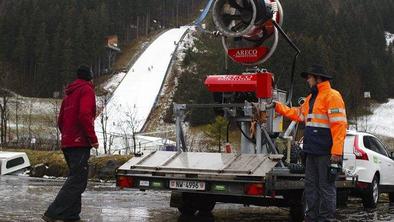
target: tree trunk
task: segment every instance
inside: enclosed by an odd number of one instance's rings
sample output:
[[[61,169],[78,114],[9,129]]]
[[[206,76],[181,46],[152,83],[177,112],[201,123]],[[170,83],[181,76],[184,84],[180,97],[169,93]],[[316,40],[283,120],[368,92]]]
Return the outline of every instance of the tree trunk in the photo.
[[[133,137],[132,135],[133,141],[133,149],[134,149],[133,153],[135,156],[136,152],[136,142],[135,133],[133,130]]]
[[[19,126],[18,128],[19,122],[19,118],[18,114],[19,106],[19,99],[18,94],[16,98],[15,111],[15,116],[16,132],[16,142],[18,145],[19,141]]]
[[[139,16],[137,16],[137,23],[136,28],[136,32],[137,40],[139,37],[139,29],[140,31],[139,26]]]

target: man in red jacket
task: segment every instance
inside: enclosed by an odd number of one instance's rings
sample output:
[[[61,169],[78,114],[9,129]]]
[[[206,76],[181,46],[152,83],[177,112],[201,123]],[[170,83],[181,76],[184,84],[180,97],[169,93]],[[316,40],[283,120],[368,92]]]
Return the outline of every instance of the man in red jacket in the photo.
[[[81,194],[86,190],[88,175],[88,160],[90,156],[90,148],[98,148],[98,142],[94,128],[94,121],[96,113],[96,105],[94,88],[92,82],[92,73],[89,67],[81,65],[77,71],[77,80],[67,86],[65,91],[66,95],[62,103],[58,120],[58,124],[62,137],[61,144],[63,153],[69,169],[69,175],[54,201],[49,207],[41,219],[48,222],[57,221],[79,221],[81,209]]]

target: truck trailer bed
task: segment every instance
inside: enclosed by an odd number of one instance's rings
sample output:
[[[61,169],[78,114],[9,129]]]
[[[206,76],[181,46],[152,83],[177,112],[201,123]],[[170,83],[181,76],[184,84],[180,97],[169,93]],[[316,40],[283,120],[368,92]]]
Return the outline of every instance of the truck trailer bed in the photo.
[[[246,154],[224,153],[189,152],[153,151],[142,156],[133,158],[119,168],[119,170],[129,171],[137,171],[141,173],[190,174],[197,174],[201,176],[226,177],[240,177],[244,176],[253,177],[263,177],[276,166],[283,156],[282,155],[262,154]]]

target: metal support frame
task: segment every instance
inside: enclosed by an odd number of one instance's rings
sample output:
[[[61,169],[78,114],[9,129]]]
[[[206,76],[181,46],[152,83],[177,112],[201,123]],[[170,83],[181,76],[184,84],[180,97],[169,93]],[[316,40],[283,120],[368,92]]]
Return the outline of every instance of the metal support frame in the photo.
[[[249,140],[251,138],[247,138],[245,134],[249,131],[250,123],[252,119],[253,115],[253,104],[246,101],[244,104],[178,104],[174,103],[174,112],[176,119],[176,147],[179,152],[187,152],[186,142],[184,137],[184,133],[182,127],[182,123],[185,118],[185,113],[186,109],[195,108],[223,108],[225,111],[230,109],[232,113],[237,108],[241,108],[243,111],[243,117],[235,118],[235,122],[236,121],[241,123],[241,129],[243,133],[241,137],[241,153],[250,154],[256,153],[261,154],[278,154],[278,152],[264,125],[259,123],[256,128],[256,140],[255,144]],[[259,100],[258,111],[265,111],[265,104],[267,101],[263,100]],[[268,118],[268,122],[273,120],[269,114]],[[234,112],[229,115],[234,117]],[[280,164],[283,168],[283,164],[280,160]],[[268,141],[264,145],[263,141]]]

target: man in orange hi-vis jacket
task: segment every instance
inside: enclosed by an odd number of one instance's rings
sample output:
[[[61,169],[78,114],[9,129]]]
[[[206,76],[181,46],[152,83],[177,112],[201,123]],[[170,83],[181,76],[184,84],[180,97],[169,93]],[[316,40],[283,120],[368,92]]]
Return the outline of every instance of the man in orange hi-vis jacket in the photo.
[[[333,78],[326,73],[323,67],[319,65],[314,65],[306,72],[301,73],[301,76],[306,79],[311,89],[311,93],[306,99],[305,103],[298,107],[291,108],[278,102],[275,102],[275,108],[276,112],[295,121],[301,122],[305,122],[306,127],[304,132],[303,151],[306,155],[305,186],[304,194],[305,202],[305,221],[328,221],[335,219],[336,201],[335,173],[332,177],[331,164],[337,164],[342,161],[343,147],[346,134],[347,124],[345,105],[341,95],[338,91],[332,89],[329,80]]]

